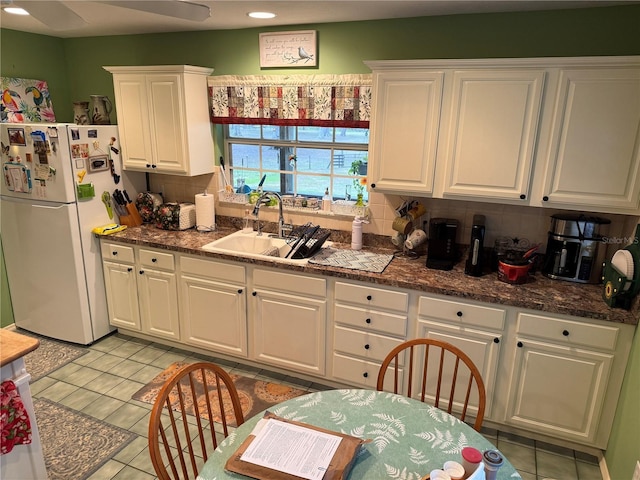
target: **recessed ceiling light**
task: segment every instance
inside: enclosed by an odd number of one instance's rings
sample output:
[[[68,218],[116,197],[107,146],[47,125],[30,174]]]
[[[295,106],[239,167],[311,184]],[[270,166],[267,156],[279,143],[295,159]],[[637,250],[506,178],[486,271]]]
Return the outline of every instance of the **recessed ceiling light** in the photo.
[[[270,19],[276,17],[276,14],[269,12],[249,12],[247,15],[252,18],[261,19]]]
[[[2,9],[8,13],[12,14],[21,15],[29,15],[29,13],[25,10],[21,8],[15,7],[6,7]]]

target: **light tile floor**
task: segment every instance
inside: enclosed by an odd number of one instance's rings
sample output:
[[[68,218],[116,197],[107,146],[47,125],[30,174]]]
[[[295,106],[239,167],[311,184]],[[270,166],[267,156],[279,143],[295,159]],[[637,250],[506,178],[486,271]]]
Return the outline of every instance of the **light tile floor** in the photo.
[[[311,391],[323,390],[329,387],[277,373],[165,346],[116,333],[102,339],[90,346],[87,354],[33,383],[31,389],[33,396],[46,398],[135,433],[137,437],[126,447],[104,464],[89,480],[143,480],[156,478],[149,456],[147,444],[147,429],[151,405],[130,399],[132,395],[172,363],[178,361],[195,362],[203,359],[216,362],[230,372],[296,386],[301,389]],[[590,455],[498,431],[486,429],[484,434],[509,460],[519,472],[524,480],[603,480],[596,459]]]

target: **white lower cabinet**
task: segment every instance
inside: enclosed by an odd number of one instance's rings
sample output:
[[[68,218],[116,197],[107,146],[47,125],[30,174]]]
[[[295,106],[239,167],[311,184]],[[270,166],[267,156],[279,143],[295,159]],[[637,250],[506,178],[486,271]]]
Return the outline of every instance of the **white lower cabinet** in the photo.
[[[138,299],[134,249],[132,247],[109,243],[103,241],[101,245],[103,262],[103,268],[110,324],[117,327],[140,331],[141,327]]]
[[[515,345],[515,355],[509,385],[506,422],[510,424],[557,438],[605,448],[621,385],[621,374],[612,367],[617,363],[623,374],[633,332],[622,331],[625,325],[591,323],[580,319],[560,318],[520,312],[517,317]]]
[[[173,254],[151,249],[130,247],[104,241],[102,241],[102,254],[110,322],[114,326],[142,332],[158,337],[173,340],[180,340],[177,279]]]
[[[107,299],[111,324],[131,333],[166,340],[249,361],[268,369],[269,365],[329,382],[375,389],[380,365],[389,351],[409,338],[427,337],[447,341],[466,351],[481,372],[487,393],[485,421],[515,432],[539,434],[543,438],[606,449],[636,326],[526,310],[520,308],[460,300],[456,298],[315,275],[303,274],[190,255],[175,255],[163,250],[119,244],[107,238],[101,241]],[[477,405],[477,398],[471,398],[471,405]],[[329,313],[327,303],[334,305]]]
[[[180,257],[181,268],[180,286],[182,305],[182,338],[185,343],[208,349],[217,352],[226,353],[244,358],[248,357],[247,340],[246,284],[245,266],[185,256]]]
[[[377,378],[381,363],[389,352],[406,339],[409,297],[408,293],[376,288],[365,285],[341,281],[335,283],[335,297],[333,335],[332,377],[338,381],[370,388],[376,388]],[[392,389],[393,377],[390,375],[385,378],[385,388]]]
[[[466,353],[478,368],[482,376],[487,396],[485,411],[485,418],[492,418],[493,400],[498,372],[498,367],[506,320],[506,309],[446,300],[439,298],[420,296],[418,306],[417,337],[430,338],[451,343]],[[457,389],[463,391],[469,378],[459,377],[457,383]],[[474,390],[469,403],[472,408],[477,408],[478,400],[477,394]],[[450,388],[450,384],[444,383],[443,392]]]
[[[251,359],[261,362],[316,376],[324,376],[326,369],[325,364],[327,287],[325,278],[285,273],[274,270],[255,268],[253,272],[252,308]]]

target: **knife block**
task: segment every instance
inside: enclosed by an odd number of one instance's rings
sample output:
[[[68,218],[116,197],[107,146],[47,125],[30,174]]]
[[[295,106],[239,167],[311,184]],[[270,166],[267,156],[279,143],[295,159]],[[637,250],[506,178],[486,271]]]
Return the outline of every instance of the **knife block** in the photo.
[[[137,209],[133,203],[127,203],[126,208],[129,213],[129,215],[120,216],[120,224],[130,226],[137,226],[142,225],[143,221]]]

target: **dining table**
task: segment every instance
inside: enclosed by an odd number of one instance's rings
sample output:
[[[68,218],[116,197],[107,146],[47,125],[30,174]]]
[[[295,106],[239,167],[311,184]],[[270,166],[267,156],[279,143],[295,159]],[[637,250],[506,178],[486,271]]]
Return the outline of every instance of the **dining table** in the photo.
[[[364,439],[370,439],[369,443],[363,445],[347,478],[351,480],[376,480],[388,479],[421,480],[433,470],[443,468],[445,462],[452,460],[462,463],[461,449],[472,446],[481,452],[498,449],[481,434],[457,418],[438,408],[414,399],[388,392],[365,389],[336,389],[310,393],[296,397],[270,407],[268,411],[280,417]],[[262,411],[244,422],[223,440],[205,463],[198,475],[198,480],[211,480],[244,479],[249,477],[225,470],[225,464],[252,431],[266,411]],[[520,479],[520,475],[503,454],[504,462],[497,472],[497,480]]]

